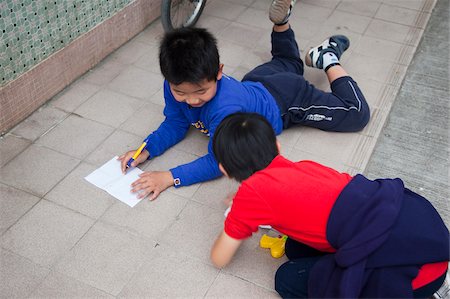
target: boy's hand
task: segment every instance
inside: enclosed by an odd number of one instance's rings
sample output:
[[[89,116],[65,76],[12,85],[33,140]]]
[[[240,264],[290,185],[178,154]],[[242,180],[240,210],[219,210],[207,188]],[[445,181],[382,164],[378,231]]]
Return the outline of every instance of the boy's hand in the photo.
[[[235,197],[237,192],[231,192],[229,193],[228,193],[226,197],[223,201],[227,206],[227,207],[231,207],[233,202],[234,197]]]
[[[142,198],[152,193],[154,193],[148,198],[152,200],[156,199],[158,195],[169,187],[173,185],[173,177],[171,171],[152,171],[148,172],[140,173],[140,178],[131,184],[132,189],[131,192],[139,192],[138,198]]]
[[[118,160],[121,161],[121,169],[124,174],[126,173],[128,160],[129,161],[131,159],[136,152],[136,150],[132,150],[118,157]],[[132,167],[135,167],[141,163],[146,161],[150,155],[148,151],[144,149],[141,153],[131,164]]]

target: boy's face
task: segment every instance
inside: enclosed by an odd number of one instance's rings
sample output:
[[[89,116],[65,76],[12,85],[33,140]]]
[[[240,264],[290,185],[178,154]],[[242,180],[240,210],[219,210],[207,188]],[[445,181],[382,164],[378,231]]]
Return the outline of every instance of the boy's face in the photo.
[[[217,91],[217,81],[208,81],[206,79],[198,83],[191,83],[185,82],[178,85],[173,84],[169,82],[170,89],[175,99],[179,102],[184,102],[193,107],[202,107],[206,103],[212,99],[215,95]],[[217,80],[220,80],[222,77],[222,64],[217,75]]]

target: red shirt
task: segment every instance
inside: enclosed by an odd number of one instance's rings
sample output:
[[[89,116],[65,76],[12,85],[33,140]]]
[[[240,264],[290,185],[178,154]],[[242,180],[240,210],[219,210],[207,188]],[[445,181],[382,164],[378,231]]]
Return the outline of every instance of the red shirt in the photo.
[[[328,242],[326,236],[326,227],[330,212],[340,193],[352,178],[350,175],[335,170],[312,161],[292,162],[279,155],[264,169],[257,172],[242,183],[235,197],[230,211],[225,221],[224,231],[231,237],[237,239],[243,239],[249,237],[258,230],[258,225],[270,225],[275,229],[293,239],[322,251],[331,252],[337,251]],[[417,277],[412,282],[413,290],[421,287],[436,279],[447,271],[447,262],[441,262],[422,266]]]
[[[234,199],[233,204],[225,222],[225,232],[231,237],[238,239],[245,239],[258,230],[258,226],[268,224],[278,231],[296,240],[319,250],[331,252],[335,251],[328,242],[326,238],[326,226],[330,212],[339,194],[353,177],[345,173],[340,173],[335,170],[311,161],[292,162],[279,155],[271,163],[266,169],[257,172],[242,183]]]

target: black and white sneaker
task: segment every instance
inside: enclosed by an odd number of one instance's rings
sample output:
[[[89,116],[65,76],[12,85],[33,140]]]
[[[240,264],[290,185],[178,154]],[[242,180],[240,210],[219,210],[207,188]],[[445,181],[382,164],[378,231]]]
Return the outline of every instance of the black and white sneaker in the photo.
[[[283,25],[287,23],[289,19],[292,9],[296,1],[297,0],[273,0],[270,7],[269,12],[269,17],[272,22],[276,25]]]
[[[346,36],[342,35],[334,35],[329,38],[319,45],[309,50],[305,57],[305,62],[308,66],[320,69],[328,70],[332,66],[336,65],[340,65],[339,60],[343,52],[349,48],[350,42]]]
[[[437,292],[433,294],[434,295],[430,298],[439,299],[446,299],[450,298],[450,280],[448,272],[444,281],[444,282]]]

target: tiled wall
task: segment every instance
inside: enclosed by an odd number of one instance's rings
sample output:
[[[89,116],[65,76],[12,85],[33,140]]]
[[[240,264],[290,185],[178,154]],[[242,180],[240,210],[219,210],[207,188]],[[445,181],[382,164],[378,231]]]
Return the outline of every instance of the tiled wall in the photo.
[[[107,55],[138,33],[160,15],[160,0],[66,0],[60,1],[38,0],[0,0],[0,135],[23,119],[82,74],[94,66]]]
[[[110,17],[130,3],[133,0],[73,0],[55,1],[41,0],[37,1],[29,0],[2,0],[0,4],[0,41],[0,64],[1,70],[0,87],[13,80],[55,52],[66,46],[75,39]]]

